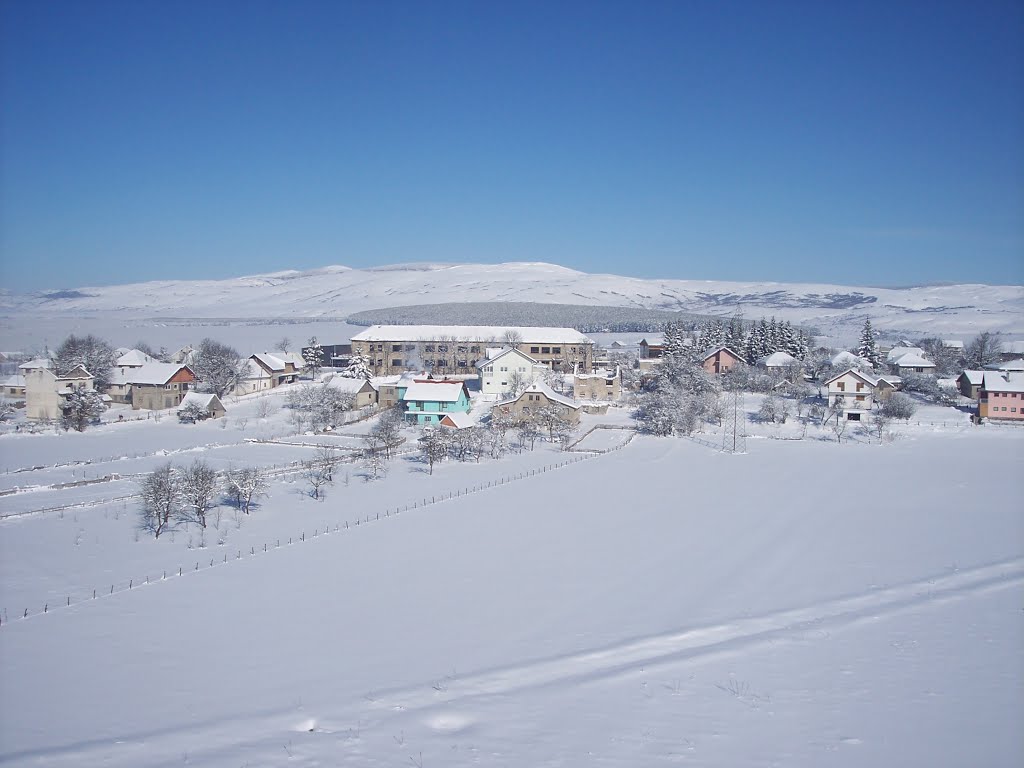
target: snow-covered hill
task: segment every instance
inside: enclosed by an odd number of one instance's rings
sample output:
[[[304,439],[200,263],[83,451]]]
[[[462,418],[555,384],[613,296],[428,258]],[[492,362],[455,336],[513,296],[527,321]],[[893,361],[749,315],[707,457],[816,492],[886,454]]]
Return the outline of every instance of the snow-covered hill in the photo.
[[[970,335],[985,330],[1024,333],[1024,287],[971,284],[887,289],[823,284],[660,280],[585,273],[548,263],[464,264],[422,263],[359,269],[337,266],[305,271],[286,271],[221,280],[161,281],[20,295],[0,294],[0,311],[10,316],[92,316],[116,313],[121,317],[188,318],[342,318],[355,311],[402,305],[470,301],[517,301],[639,307],[727,315],[739,310],[748,318],[770,315],[818,327],[827,337],[844,338],[855,332],[863,318],[870,317],[880,332],[894,334]]]

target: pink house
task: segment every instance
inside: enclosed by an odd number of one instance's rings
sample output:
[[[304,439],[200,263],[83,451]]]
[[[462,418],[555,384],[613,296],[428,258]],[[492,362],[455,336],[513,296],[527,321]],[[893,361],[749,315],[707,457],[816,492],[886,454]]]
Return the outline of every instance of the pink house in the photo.
[[[1005,371],[986,371],[979,393],[978,408],[979,419],[1004,420],[1024,420],[1024,373]]]
[[[719,346],[706,352],[701,361],[701,365],[707,373],[716,374],[724,374],[740,363],[746,364],[746,360],[727,346]]]

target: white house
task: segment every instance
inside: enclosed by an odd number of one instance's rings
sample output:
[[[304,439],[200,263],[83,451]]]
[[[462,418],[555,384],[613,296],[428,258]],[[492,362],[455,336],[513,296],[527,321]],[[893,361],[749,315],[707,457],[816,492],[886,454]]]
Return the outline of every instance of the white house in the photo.
[[[869,361],[849,351],[843,350],[832,357],[830,361],[832,367],[837,368],[844,367],[865,370],[870,370],[871,366]]]
[[[922,353],[912,352],[907,352],[890,361],[890,364],[898,374],[915,373],[935,373],[936,367],[935,363],[927,359]]]
[[[75,390],[94,389],[93,376],[80,364],[63,376],[57,376],[52,369],[49,360],[29,361],[39,366],[30,368],[20,367],[24,371],[25,383],[26,417],[35,420],[54,420],[62,416],[65,397]]]
[[[512,383],[517,378],[522,385],[532,384],[547,367],[525,353],[510,346],[500,348],[486,348],[486,358],[477,363],[481,384],[481,393],[487,395],[502,395],[508,392]]]
[[[860,420],[862,412],[870,411],[874,404],[879,379],[851,368],[833,377],[826,382],[828,394],[828,404],[831,409],[840,404],[849,420]]]

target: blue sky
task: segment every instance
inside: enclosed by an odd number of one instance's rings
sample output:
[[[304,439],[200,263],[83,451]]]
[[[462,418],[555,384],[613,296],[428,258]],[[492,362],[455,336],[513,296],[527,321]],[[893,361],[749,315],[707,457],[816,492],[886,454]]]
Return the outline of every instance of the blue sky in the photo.
[[[0,4],[0,279],[15,291],[168,278],[218,277],[337,264],[360,266],[415,261],[549,261],[586,271],[670,278],[805,281],[890,285],[940,281],[1024,284],[1024,3],[625,2],[406,3],[374,2],[8,2]]]

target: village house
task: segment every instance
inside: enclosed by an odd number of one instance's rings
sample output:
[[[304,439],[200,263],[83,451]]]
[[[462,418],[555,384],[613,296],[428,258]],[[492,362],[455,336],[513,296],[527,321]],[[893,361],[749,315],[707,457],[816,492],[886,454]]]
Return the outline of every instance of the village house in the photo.
[[[564,328],[478,326],[388,326],[376,325],[357,334],[351,338],[352,354],[361,354],[369,360],[374,375],[398,374],[408,369],[427,370],[436,375],[476,375],[478,362],[485,357],[485,350],[489,347],[508,345],[555,370],[571,371],[578,362],[585,371],[592,368],[594,342],[574,329]]]
[[[455,412],[468,413],[470,409],[470,397],[464,382],[456,381],[425,379],[415,379],[403,392],[400,399],[405,407],[405,419],[419,425],[436,424],[447,413]]]
[[[83,366],[79,365],[60,377],[54,372],[51,361],[47,359],[38,359],[21,365],[20,369],[24,371],[25,385],[26,417],[33,420],[56,420],[63,415],[65,398],[75,390],[94,389],[94,378]]]
[[[138,349],[122,348],[117,349],[119,356],[115,362],[115,368],[135,368],[140,367],[149,363],[159,362],[159,361]]]
[[[665,350],[664,335],[654,335],[642,339],[639,343],[639,360],[660,358],[664,353]]]
[[[281,385],[297,381],[303,365],[301,357],[294,353],[275,351],[252,354],[249,359],[262,369],[269,376],[271,389]]]
[[[700,360],[700,364],[706,372],[718,375],[723,374],[734,368],[737,364],[745,364],[746,360],[727,346],[721,346],[710,349],[706,352]]]
[[[1008,371],[986,371],[979,394],[977,417],[981,419],[988,419],[996,421],[1024,420],[1024,373]]]
[[[14,374],[4,378],[0,384],[3,396],[10,399],[25,399],[26,394],[25,377],[23,374]]]
[[[266,368],[250,357],[246,362],[245,371],[234,388],[233,394],[237,396],[246,395],[268,390],[272,388],[273,376]]]
[[[200,409],[202,414],[200,419],[215,418],[220,418],[226,414],[226,409],[220,399],[216,394],[210,393],[200,393],[189,390],[184,396],[179,406],[178,413],[179,418],[182,418],[185,411],[190,405],[194,405]]]
[[[363,378],[351,378],[338,375],[333,375],[324,379],[324,384],[339,391],[352,394],[354,398],[353,406],[356,410],[376,405],[379,393],[370,382]]]
[[[1018,372],[1024,372],[1024,359],[1020,358],[1014,358],[1012,359],[1004,360],[984,366],[986,370],[996,370]]]
[[[622,394],[622,388],[621,369],[617,366],[613,369],[596,369],[591,373],[575,372],[573,378],[573,393],[576,400],[607,403],[620,401]]]
[[[195,374],[189,366],[175,363],[150,363],[127,375],[131,378],[130,401],[133,410],[159,410],[178,407],[186,394],[196,380]]]
[[[885,357],[891,371],[896,374],[919,373],[934,374],[936,369],[935,363],[927,359],[925,351],[919,347],[911,346],[896,346],[891,349]]]
[[[439,426],[448,428],[457,431],[473,427],[477,423],[469,413],[451,412],[446,414],[438,421]]]
[[[428,376],[424,373],[417,374],[409,372],[401,375],[380,376],[371,378],[370,383],[377,393],[376,400],[379,407],[383,409],[394,407],[402,402],[402,397],[410,384],[418,377],[423,379]]]
[[[848,420],[860,420],[862,412],[871,411],[875,400],[879,380],[863,372],[851,368],[833,377],[826,382],[829,408],[841,407],[844,411]],[[887,382],[886,387],[891,390],[893,385]]]
[[[979,398],[984,376],[986,372],[981,370],[964,370],[956,380],[957,387],[962,396],[976,400]]]
[[[521,387],[533,383],[547,367],[519,350],[510,346],[499,348],[486,348],[484,358],[477,363],[481,383],[480,390],[482,394],[500,396],[509,392],[512,385],[517,384]]]
[[[517,397],[502,402],[496,403],[492,410],[492,414],[496,413],[511,417],[514,421],[519,422],[531,418],[540,410],[549,407],[555,408],[564,419],[573,424],[578,424],[580,416],[580,405],[569,398],[555,392],[547,385],[541,382],[535,382]]]
[[[849,351],[843,350],[836,354],[830,359],[830,363],[833,368],[852,368],[860,370],[871,370],[872,367],[869,361]]]

